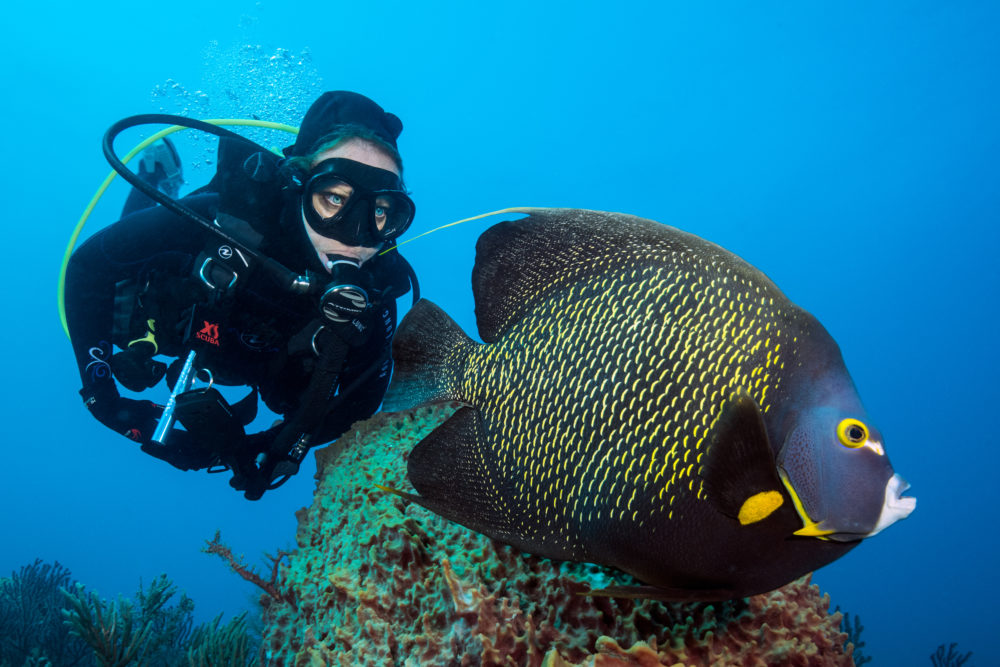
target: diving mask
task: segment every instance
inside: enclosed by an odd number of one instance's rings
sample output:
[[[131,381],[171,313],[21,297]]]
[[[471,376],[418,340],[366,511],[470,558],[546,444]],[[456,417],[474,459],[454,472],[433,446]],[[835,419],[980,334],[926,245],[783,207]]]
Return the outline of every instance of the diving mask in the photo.
[[[330,158],[319,163],[312,171],[303,191],[302,207],[305,220],[314,231],[323,236],[351,246],[376,247],[401,235],[411,225],[416,207],[403,190],[401,181],[395,173],[344,158]]]

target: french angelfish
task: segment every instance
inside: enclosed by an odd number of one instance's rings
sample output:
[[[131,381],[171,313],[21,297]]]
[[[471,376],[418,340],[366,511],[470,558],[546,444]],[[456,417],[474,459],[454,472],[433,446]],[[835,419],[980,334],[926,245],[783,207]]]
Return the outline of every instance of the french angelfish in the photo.
[[[912,511],[916,499],[900,496],[908,486],[890,465],[878,430],[870,423],[835,342],[813,316],[791,303],[765,275],[735,255],[696,236],[656,222],[621,214],[565,209],[532,209],[529,218],[499,223],[480,235],[472,281],[482,345],[474,342],[438,307],[423,299],[404,317],[392,347],[396,367],[385,408],[394,410],[437,401],[460,401],[458,411],[413,448],[408,460],[408,477],[418,495],[403,494],[446,518],[522,550],[545,557],[602,564],[633,574],[661,599],[722,600],[769,591],[826,564]]]

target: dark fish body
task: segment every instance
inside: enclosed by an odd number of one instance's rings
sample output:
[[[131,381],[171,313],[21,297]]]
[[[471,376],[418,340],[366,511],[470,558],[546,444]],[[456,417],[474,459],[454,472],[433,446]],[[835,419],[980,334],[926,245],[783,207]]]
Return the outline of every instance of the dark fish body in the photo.
[[[477,320],[483,345],[473,342],[434,304],[420,302],[403,321],[394,344],[396,372],[386,405],[395,409],[429,401],[457,400],[466,405],[413,450],[408,475],[419,495],[413,499],[450,519],[529,552],[553,558],[601,563],[627,571],[671,598],[722,599],[770,590],[833,560],[913,508],[883,451],[880,435],[869,423],[836,344],[814,318],[790,302],[765,275],[717,245],[659,223],[619,214],[571,210],[535,210],[528,219],[501,223],[481,235],[473,277]]]

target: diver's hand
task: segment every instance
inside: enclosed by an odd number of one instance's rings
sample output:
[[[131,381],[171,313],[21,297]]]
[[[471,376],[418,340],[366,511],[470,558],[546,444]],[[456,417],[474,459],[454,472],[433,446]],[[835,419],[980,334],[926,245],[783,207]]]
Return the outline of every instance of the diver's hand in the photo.
[[[265,491],[276,488],[293,476],[299,471],[300,463],[286,456],[282,457],[269,454],[264,454],[258,461],[248,462],[247,465],[235,468],[230,484],[235,490],[244,492],[244,497],[249,500],[259,500]]]
[[[210,467],[218,463],[218,456],[193,439],[186,432],[172,429],[166,437],[167,443],[163,445],[153,442],[147,442],[141,445],[142,451],[158,459],[165,461],[179,470],[198,470]]]
[[[91,393],[86,390],[80,390],[86,405],[93,415],[104,425],[141,444],[141,450],[182,470],[201,469],[215,464],[217,456],[193,440],[187,432],[172,428],[168,433],[166,446],[153,442],[151,438],[162,415],[163,407],[151,401],[130,399],[119,396],[113,382],[108,382],[102,387],[103,391]]]
[[[264,453],[268,451],[277,434],[281,430],[283,423],[278,423],[270,429],[260,432],[247,435],[230,463],[234,475],[229,482],[231,487],[238,491],[244,491],[247,498],[255,500],[260,498],[267,486],[266,474],[257,464],[266,460]]]
[[[126,398],[120,396],[114,382],[108,381],[94,387],[86,387],[79,392],[86,406],[93,416],[104,425],[136,442],[147,442],[152,436],[163,408],[151,401]]]
[[[155,346],[147,341],[141,341],[132,345],[125,350],[113,355],[110,361],[111,370],[116,380],[123,386],[132,391],[139,392],[156,385],[163,377],[167,368],[166,364],[151,358],[155,352]]]

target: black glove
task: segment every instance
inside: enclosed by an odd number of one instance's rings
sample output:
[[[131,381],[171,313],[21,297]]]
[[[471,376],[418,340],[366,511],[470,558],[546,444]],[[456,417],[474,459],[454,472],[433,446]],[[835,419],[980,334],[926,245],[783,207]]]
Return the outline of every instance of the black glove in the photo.
[[[248,437],[233,408],[214,387],[185,391],[177,396],[173,417],[185,430],[173,428],[167,433],[164,445],[150,443],[142,449],[151,455],[166,461],[183,470],[208,468],[213,466],[244,467],[246,460],[252,462],[256,454],[266,450],[271,439],[260,439],[269,435],[268,431]],[[256,393],[252,392],[247,398],[252,400],[256,411]]]
[[[229,484],[236,490],[245,492],[245,497],[250,500],[258,500],[270,484],[273,466],[268,456],[259,456],[269,450],[274,440],[283,427],[283,421],[265,431],[247,435],[238,453],[230,463],[234,474]],[[258,466],[259,460],[263,467]]]
[[[116,380],[123,386],[132,391],[138,392],[156,385],[163,377],[167,369],[166,364],[152,359],[156,349],[154,345],[147,341],[140,341],[133,344],[125,350],[113,355],[110,361],[111,370]]]
[[[89,410],[104,425],[139,443],[143,451],[182,470],[199,469],[214,465],[218,460],[217,455],[194,440],[187,432],[175,429],[169,431],[166,445],[161,445],[150,440],[162,415],[163,407],[147,400],[135,400],[119,396],[113,382],[109,381],[96,387],[86,388],[80,392]]]
[[[87,407],[96,419],[109,428],[137,442],[147,442],[152,435],[162,412],[163,407],[147,400],[137,400],[120,397],[113,381],[109,380],[98,385],[82,389],[80,393]]]
[[[141,447],[142,451],[154,457],[164,461],[181,470],[197,470],[207,468],[219,463],[218,455],[190,438],[186,432],[174,429],[169,432],[166,438],[167,442],[164,446],[154,442],[144,443]]]

